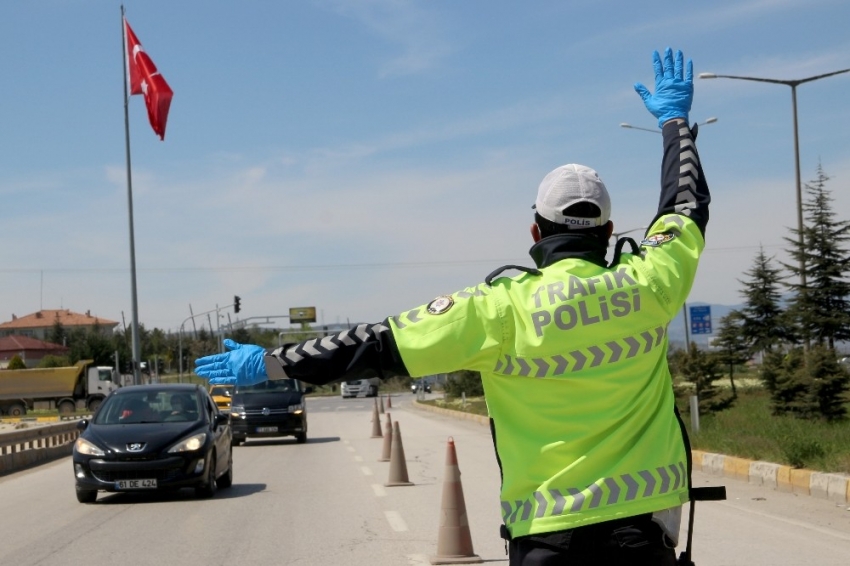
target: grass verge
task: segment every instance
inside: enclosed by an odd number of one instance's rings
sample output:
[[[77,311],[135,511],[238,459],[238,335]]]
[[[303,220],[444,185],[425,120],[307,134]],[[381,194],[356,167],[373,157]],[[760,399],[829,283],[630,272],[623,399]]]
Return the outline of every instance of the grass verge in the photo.
[[[799,419],[787,416],[775,416],[771,414],[769,393],[759,388],[739,389],[738,399],[730,409],[717,413],[700,417],[698,434],[693,432],[686,399],[679,400],[680,410],[691,440],[692,448],[726,455],[781,464],[823,472],[850,474],[850,420],[833,423]],[[440,407],[487,416],[487,410],[483,397],[467,399],[464,405],[461,399],[436,399],[423,402]]]

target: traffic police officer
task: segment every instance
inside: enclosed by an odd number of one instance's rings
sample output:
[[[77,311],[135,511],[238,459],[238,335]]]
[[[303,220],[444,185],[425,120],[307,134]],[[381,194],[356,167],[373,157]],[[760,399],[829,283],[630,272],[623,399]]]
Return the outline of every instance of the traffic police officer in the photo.
[[[422,376],[467,369],[481,372],[496,452],[502,473],[501,508],[511,565],[598,564],[674,564],[682,504],[689,500],[690,462],[684,429],[675,409],[671,377],[667,364],[667,325],[681,311],[692,284],[704,243],[710,197],[688,119],[693,93],[693,64],[668,48],[663,55],[654,52],[655,93],[638,83],[634,87],[661,127],[663,146],[660,199],[657,213],[639,246],[627,237],[618,242],[610,266],[605,257],[613,226],[609,193],[594,169],[573,163],[556,168],[543,179],[538,190],[530,253],[537,268],[502,267],[476,285],[371,325],[363,324],[339,334],[269,350],[227,341],[229,352],[196,360],[196,373],[215,383],[249,383],[287,375],[316,385],[368,376]],[[506,268],[522,270],[518,276],[503,275]]]

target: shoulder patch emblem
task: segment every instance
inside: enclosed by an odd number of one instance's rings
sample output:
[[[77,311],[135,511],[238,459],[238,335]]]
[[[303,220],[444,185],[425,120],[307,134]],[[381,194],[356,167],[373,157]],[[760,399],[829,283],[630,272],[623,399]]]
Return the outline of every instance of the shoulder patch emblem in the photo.
[[[642,241],[641,240],[640,246],[647,246],[656,247],[668,242],[674,239],[675,235],[671,233],[662,233],[660,234],[656,234],[648,237]]]
[[[437,315],[445,313],[453,306],[454,302],[451,296],[445,295],[444,296],[440,296],[431,301],[427,306],[427,310],[429,314]]]

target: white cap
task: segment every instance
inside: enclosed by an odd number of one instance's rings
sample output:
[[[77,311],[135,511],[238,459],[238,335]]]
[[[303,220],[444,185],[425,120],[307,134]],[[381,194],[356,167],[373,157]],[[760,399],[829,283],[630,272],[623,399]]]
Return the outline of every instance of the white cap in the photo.
[[[566,225],[571,228],[582,229],[601,226],[607,223],[610,217],[611,205],[608,191],[595,170],[579,164],[568,164],[557,168],[548,174],[540,184],[534,209],[544,218],[557,224]],[[582,218],[563,215],[563,211],[570,206],[581,202],[588,202],[597,205],[601,212],[598,218]]]

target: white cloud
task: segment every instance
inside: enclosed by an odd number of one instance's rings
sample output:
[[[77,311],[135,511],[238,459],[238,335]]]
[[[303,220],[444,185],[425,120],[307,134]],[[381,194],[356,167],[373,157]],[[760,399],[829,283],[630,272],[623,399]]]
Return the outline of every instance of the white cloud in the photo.
[[[443,59],[451,53],[450,43],[442,32],[438,14],[433,9],[425,8],[422,4],[404,0],[325,0],[319,4],[337,13],[352,19],[365,26],[371,33],[401,49],[402,53],[393,57],[382,64],[379,72],[380,76],[404,75],[415,74],[432,69]]]

